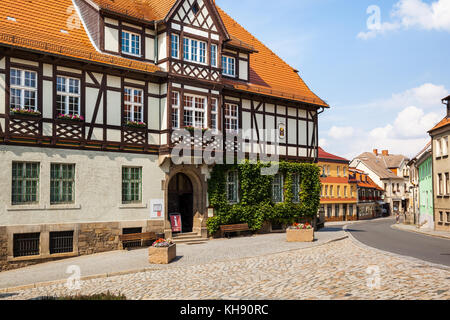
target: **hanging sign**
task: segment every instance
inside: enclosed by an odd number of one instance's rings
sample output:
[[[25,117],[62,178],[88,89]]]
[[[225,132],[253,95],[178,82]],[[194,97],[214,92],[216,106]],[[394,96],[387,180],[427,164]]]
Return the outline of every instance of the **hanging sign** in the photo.
[[[172,232],[182,232],[182,228],[181,215],[177,213],[175,214],[170,214],[170,219],[172,228]]]

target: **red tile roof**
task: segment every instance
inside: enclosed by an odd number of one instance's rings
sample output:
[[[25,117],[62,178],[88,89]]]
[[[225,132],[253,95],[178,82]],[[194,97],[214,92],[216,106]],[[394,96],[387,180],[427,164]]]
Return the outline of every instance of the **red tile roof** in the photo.
[[[431,134],[431,132],[444,127],[448,125],[450,125],[450,117],[445,117],[445,118],[441,120],[438,124],[429,131]]]
[[[149,72],[156,72],[161,70],[153,64],[142,62],[101,53],[95,49],[83,27],[67,31],[67,22],[72,12],[68,12],[69,8],[73,8],[72,0],[36,0],[32,1],[18,0],[0,0],[0,44],[9,45],[96,62]],[[233,42],[238,42],[257,52],[250,55],[250,80],[248,84],[229,80],[223,82],[238,90],[309,103],[324,107],[329,107],[327,103],[314,94],[292,67],[285,62],[240,25],[220,8],[216,6],[219,14]],[[165,19],[177,0],[91,0],[102,9],[112,11],[135,18],[152,21]],[[16,22],[8,21],[7,16],[16,18]],[[69,33],[61,33],[64,29]]]
[[[344,158],[332,154],[325,152],[320,146],[319,148],[318,157],[319,161],[322,160],[333,160],[350,162],[350,161]]]

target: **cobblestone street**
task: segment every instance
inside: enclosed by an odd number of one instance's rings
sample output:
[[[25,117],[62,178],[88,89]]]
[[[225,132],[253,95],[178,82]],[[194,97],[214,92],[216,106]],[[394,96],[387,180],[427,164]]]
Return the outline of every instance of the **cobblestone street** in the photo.
[[[450,300],[450,271],[415,260],[406,259],[358,245],[349,238],[317,247],[236,260],[203,264],[182,266],[114,277],[82,281],[81,290],[75,291],[68,290],[64,284],[42,287],[0,295],[4,299],[30,299],[48,296],[53,296],[100,293],[109,291],[126,295],[128,299],[189,299],[252,299],[287,300],[328,299],[432,299]],[[377,272],[379,272],[379,285],[377,288]]]

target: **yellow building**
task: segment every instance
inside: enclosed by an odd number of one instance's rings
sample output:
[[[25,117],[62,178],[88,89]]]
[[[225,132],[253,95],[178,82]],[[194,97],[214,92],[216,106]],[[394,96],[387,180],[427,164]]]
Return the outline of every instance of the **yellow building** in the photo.
[[[321,211],[324,216],[325,221],[346,221],[357,220],[357,196],[355,186],[349,183],[349,160],[336,156],[326,152],[321,148],[319,148],[318,160],[318,164],[321,169],[321,181],[322,185],[321,194]]]

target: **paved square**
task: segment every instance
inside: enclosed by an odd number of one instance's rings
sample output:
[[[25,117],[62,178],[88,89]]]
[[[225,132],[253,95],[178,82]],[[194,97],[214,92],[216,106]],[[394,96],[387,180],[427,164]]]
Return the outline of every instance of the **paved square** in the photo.
[[[450,300],[450,271],[416,261],[395,256],[357,245],[350,238],[340,241],[329,243],[319,247],[220,262],[180,266],[141,273],[85,281],[81,282],[81,290],[75,291],[68,290],[64,284],[36,288],[2,295],[6,299],[28,299],[46,296],[54,296],[101,293],[108,291],[125,294],[128,299],[242,299],[274,299],[287,300],[324,299],[435,299]]]

